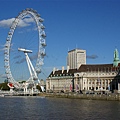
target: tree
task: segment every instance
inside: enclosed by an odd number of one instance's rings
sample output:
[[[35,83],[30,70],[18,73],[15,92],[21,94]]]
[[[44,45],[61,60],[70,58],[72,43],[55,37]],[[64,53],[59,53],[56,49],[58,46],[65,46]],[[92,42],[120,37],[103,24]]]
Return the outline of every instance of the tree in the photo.
[[[10,89],[7,84],[8,83],[1,83],[0,85],[0,89],[3,90],[8,91],[6,90],[10,90]]]

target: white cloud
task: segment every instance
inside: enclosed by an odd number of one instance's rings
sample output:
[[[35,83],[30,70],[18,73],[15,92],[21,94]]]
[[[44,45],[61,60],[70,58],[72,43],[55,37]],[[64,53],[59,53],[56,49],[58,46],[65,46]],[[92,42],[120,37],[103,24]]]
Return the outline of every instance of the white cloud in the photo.
[[[34,22],[34,19],[30,17],[28,17],[22,20],[27,23]]]
[[[19,21],[18,26],[19,27],[23,27],[30,26],[30,23],[34,22],[33,18],[29,17],[28,17],[26,18],[25,18]],[[15,19],[16,18],[13,18],[9,19],[5,19],[0,21],[0,27],[6,27],[4,28],[9,27],[13,24],[12,23]]]
[[[0,27],[10,27],[11,26],[13,21],[14,21],[15,18],[10,18],[12,19],[1,20],[0,23]]]
[[[20,20],[18,24],[18,27],[25,27],[31,25],[23,20]]]

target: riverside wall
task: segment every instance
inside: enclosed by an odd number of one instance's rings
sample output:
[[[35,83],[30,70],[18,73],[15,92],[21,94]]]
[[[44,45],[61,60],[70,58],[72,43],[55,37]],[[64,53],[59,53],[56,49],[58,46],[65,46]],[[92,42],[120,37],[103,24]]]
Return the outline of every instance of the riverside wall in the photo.
[[[39,96],[50,97],[65,98],[77,99],[81,99],[96,100],[107,100],[116,101],[120,101],[120,94],[113,94],[113,93],[105,95],[106,94],[86,94],[72,93],[40,93]]]

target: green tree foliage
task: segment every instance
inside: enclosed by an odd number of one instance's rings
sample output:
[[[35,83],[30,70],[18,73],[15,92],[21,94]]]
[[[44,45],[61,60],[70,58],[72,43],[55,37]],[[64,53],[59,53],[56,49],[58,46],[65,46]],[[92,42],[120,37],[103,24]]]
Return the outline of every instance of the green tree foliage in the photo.
[[[37,84],[36,89],[37,89],[41,92],[42,92],[41,87],[38,85]]]
[[[7,90],[5,91],[9,90],[10,90],[10,89],[7,84],[8,83],[1,83],[0,86],[1,91],[2,90]]]

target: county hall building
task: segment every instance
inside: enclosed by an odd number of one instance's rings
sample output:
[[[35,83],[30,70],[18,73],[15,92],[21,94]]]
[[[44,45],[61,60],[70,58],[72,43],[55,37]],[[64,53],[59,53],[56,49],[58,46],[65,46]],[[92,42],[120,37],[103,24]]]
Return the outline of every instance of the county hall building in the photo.
[[[120,84],[119,66],[120,68],[119,54],[117,50],[118,49],[115,49],[114,54],[114,58],[113,63],[109,64],[86,64],[86,51],[84,50],[79,49],[75,49],[68,52],[67,61],[67,66],[66,70],[63,66],[61,70],[58,70],[54,68],[46,80],[46,92],[82,92],[86,93],[101,92],[107,93],[105,92],[120,92]]]

